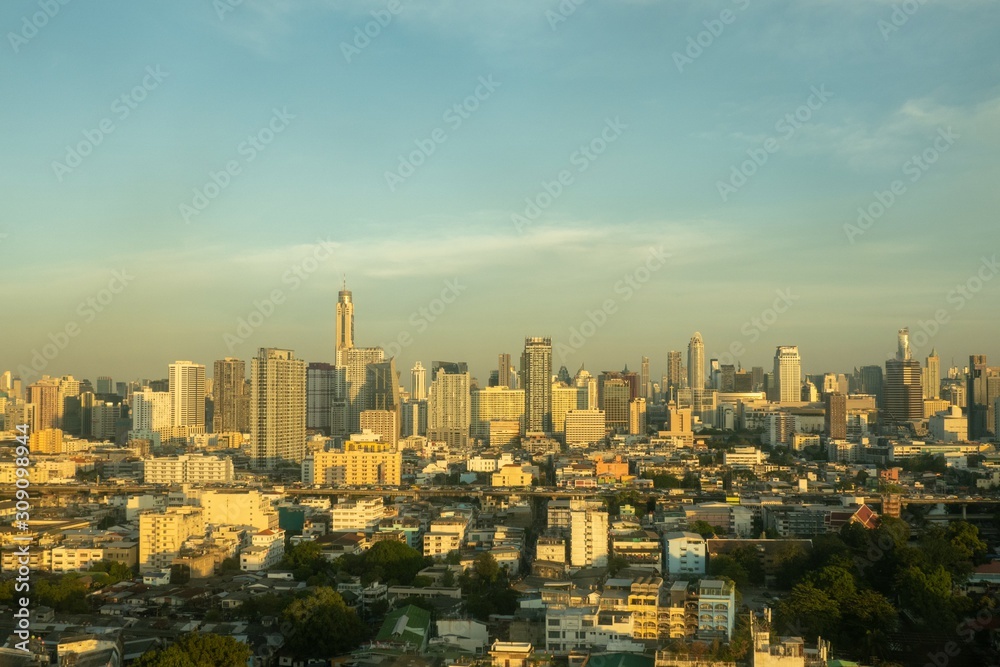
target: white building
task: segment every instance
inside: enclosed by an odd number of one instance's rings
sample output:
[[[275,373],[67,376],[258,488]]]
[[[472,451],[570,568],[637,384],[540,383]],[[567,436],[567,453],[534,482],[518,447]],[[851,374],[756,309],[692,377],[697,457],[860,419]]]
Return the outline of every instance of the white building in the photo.
[[[928,418],[928,428],[931,439],[940,442],[961,442],[968,441],[968,418],[962,415],[962,407],[952,406],[947,410],[938,413]]]
[[[775,387],[774,400],[778,403],[802,403],[801,388],[801,360],[797,346],[778,346],[775,354],[773,380]]]
[[[134,392],[132,398],[132,432],[158,433],[162,441],[170,438],[172,423],[170,392],[156,392],[147,388],[140,391]]]
[[[751,467],[762,464],[764,460],[764,454],[761,450],[754,447],[735,447],[733,452],[724,452],[724,464],[730,466],[738,466]]]
[[[671,532],[664,535],[664,540],[666,548],[667,571],[670,576],[697,575],[704,574],[706,569],[706,541],[701,535],[691,532]]]
[[[210,526],[250,526],[258,530],[276,529],[278,525],[278,515],[273,509],[267,496],[256,490],[225,489],[195,490],[190,491],[188,499],[193,500],[201,506],[205,523]]]
[[[168,380],[171,421],[175,436],[182,437],[192,434],[205,432],[206,369],[204,365],[186,361],[176,361],[168,365]]]
[[[734,629],[737,610],[735,594],[735,586],[729,581],[709,579],[702,579],[699,585],[698,614],[698,626],[697,635],[699,639],[719,638],[727,642],[731,637]]]
[[[205,525],[202,509],[195,507],[171,507],[161,513],[155,512],[143,512],[140,516],[139,564],[142,572],[169,569],[184,542],[190,537],[203,537],[205,533]]]
[[[146,484],[220,483],[232,483],[235,477],[232,459],[227,457],[207,456],[196,454],[186,454],[172,457],[149,458],[143,462],[143,479]]]
[[[240,555],[240,564],[241,570],[250,572],[267,570],[280,562],[284,553],[284,530],[277,528],[273,529],[267,529],[255,534],[251,537],[251,546],[243,549]]]
[[[428,403],[428,435],[430,439],[447,442],[450,448],[461,449],[468,447],[471,419],[470,378],[466,363],[434,362],[432,367],[433,379],[430,389]]]
[[[354,500],[344,500],[333,506],[330,511],[332,531],[367,530],[374,528],[386,516],[382,497],[374,498],[361,498]]]
[[[570,565],[574,567],[603,566],[607,564],[609,548],[608,541],[608,514],[602,502],[572,501],[570,515]]]
[[[568,446],[589,444],[602,441],[606,434],[606,419],[604,410],[592,409],[584,410],[569,410],[565,416],[565,444]]]

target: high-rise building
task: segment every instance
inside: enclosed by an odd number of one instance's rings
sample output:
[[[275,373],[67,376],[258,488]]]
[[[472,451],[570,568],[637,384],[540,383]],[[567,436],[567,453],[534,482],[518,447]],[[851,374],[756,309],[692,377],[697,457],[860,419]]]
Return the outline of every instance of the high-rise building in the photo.
[[[147,511],[139,514],[139,565],[142,572],[169,569],[174,559],[179,553],[182,545],[190,537],[202,537],[205,533],[203,510],[199,507],[183,506],[185,507],[172,507],[163,512]]]
[[[601,501],[573,500],[570,503],[570,564],[574,567],[600,567],[607,564],[608,556],[608,513]]]
[[[471,418],[470,378],[466,362],[447,362],[435,361],[432,365],[432,381],[428,401],[428,437],[433,440],[446,441],[451,448],[462,449],[468,447]]]
[[[369,379],[368,365],[384,361],[384,350],[380,347],[363,348],[353,347],[339,352],[339,365],[337,375],[336,400],[340,402],[344,414],[342,418],[345,432],[339,432],[334,428],[335,435],[345,435],[358,432],[360,428],[360,412],[369,408],[369,394],[366,384]],[[339,421],[335,413],[334,420],[335,426]]]
[[[389,445],[390,451],[396,451],[400,429],[398,411],[375,409],[362,411],[360,418],[360,424],[362,432],[367,431],[379,436],[381,442]]]
[[[966,393],[968,420],[968,439],[973,440],[980,440],[986,438],[990,431],[989,417],[988,384],[988,374],[987,359],[985,355],[971,355],[969,361],[969,368],[967,378],[967,389]]]
[[[801,361],[797,346],[778,346],[774,358],[775,401],[779,403],[792,403],[801,402]]]
[[[574,386],[586,389],[587,397],[586,409],[590,410],[598,410],[599,402],[598,381],[592,375],[581,366],[574,379]]]
[[[651,398],[651,390],[649,368],[649,358],[644,355],[641,359],[639,382],[639,396],[646,399]]]
[[[332,434],[333,407],[336,388],[337,368],[332,364],[320,362],[310,362],[307,367],[306,373],[307,383],[307,410],[306,427],[311,430],[317,430],[326,435]]]
[[[883,367],[875,365],[862,366],[859,372],[860,380],[860,393],[871,395],[876,397],[876,405],[882,408],[884,399],[884,382]]]
[[[722,364],[720,367],[720,375],[719,390],[722,392],[732,392],[736,391],[736,370],[735,365],[729,364]]]
[[[342,351],[354,348],[354,307],[351,291],[346,289],[346,279],[342,288],[339,292],[336,306],[335,341],[336,361],[338,365],[345,365],[341,360]]]
[[[606,424],[604,411],[595,409],[582,409],[568,411],[565,418],[565,445],[570,446],[577,444],[588,444],[600,442],[606,436]]]
[[[421,400],[426,399],[426,370],[418,360],[411,370],[411,399],[416,400]]]
[[[260,348],[257,356],[251,360],[251,399],[250,430],[253,466],[257,468],[273,468],[284,462],[301,463],[305,452],[306,428],[306,365],[304,361],[295,359],[293,351],[273,348]]]
[[[513,389],[511,374],[511,358],[509,353],[500,353],[498,356],[497,381],[497,386],[506,387]]]
[[[554,433],[565,433],[565,419],[568,412],[572,410],[586,410],[588,406],[588,388],[567,384],[560,381],[552,385],[552,428]]]
[[[521,371],[524,384],[525,398],[525,431],[552,432],[551,395],[552,369],[552,347],[550,338],[530,337],[525,339],[525,345],[521,360]]]
[[[932,349],[930,355],[926,358],[923,379],[923,398],[926,400],[934,400],[940,398],[940,387],[941,383],[940,368],[940,359],[935,349]]]
[[[752,391],[765,391],[766,389],[764,375],[765,375],[763,367],[759,366],[755,366],[751,368],[751,375]]]
[[[705,371],[704,344],[702,336],[700,332],[696,332],[689,341],[688,352],[688,386],[694,390],[705,390]]]
[[[204,365],[188,361],[177,361],[168,365],[168,377],[171,408],[171,423],[174,429],[174,436],[184,438],[191,434],[205,433],[205,423],[206,369]]]
[[[137,433],[136,437],[149,437],[149,434],[157,433],[163,441],[169,439],[172,427],[171,403],[169,392],[155,392],[147,388],[133,393],[132,412],[132,430]]]
[[[362,412],[368,410],[391,412],[395,414],[396,433],[395,437],[398,441],[401,416],[401,402],[399,390],[399,378],[396,370],[394,357],[388,360],[368,364],[366,371],[365,392],[365,398]]]
[[[908,329],[904,328],[898,331],[898,345],[896,358],[886,361],[885,385],[883,391],[883,423],[898,423],[923,419],[923,392],[921,367],[919,362],[911,357]]]
[[[115,386],[112,378],[108,376],[98,376],[96,382],[96,394],[110,394],[115,392]]]
[[[247,432],[249,425],[247,411],[249,403],[245,390],[246,384],[245,362],[241,359],[232,357],[214,361],[213,374],[213,390],[214,402],[213,429],[214,433],[235,432]]]
[[[518,389],[509,389],[504,386],[498,386],[479,389],[471,392],[471,433],[473,437],[485,442],[489,436],[490,421],[508,421],[517,422],[520,426],[520,430],[523,434],[525,402],[524,390]]]
[[[646,399],[638,397],[629,402],[629,435],[646,435],[647,427]]]
[[[428,403],[427,399],[411,399],[403,402],[401,417],[401,437],[407,437],[415,435],[424,437],[427,433],[428,415]]]
[[[825,398],[825,430],[828,436],[832,439],[845,439],[847,436],[847,395],[839,393],[828,393]]]
[[[625,432],[629,427],[629,420],[630,416],[629,405],[631,398],[629,385],[621,377],[613,377],[606,380],[603,384],[603,401],[602,405],[605,415],[607,429],[619,432]]]
[[[47,377],[43,377],[27,387],[27,403],[33,405],[33,420],[30,425],[32,432],[50,428],[61,428],[61,410],[60,399],[59,380]]]
[[[676,391],[683,386],[682,361],[682,355],[680,351],[668,351],[667,364],[666,384],[664,388],[664,392],[667,396],[667,400],[673,400],[676,396]]]

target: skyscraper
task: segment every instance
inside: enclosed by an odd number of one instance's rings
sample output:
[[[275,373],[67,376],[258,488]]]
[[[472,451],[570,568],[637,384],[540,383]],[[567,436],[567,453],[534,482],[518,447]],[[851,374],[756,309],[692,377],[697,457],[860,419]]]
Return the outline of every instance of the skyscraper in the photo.
[[[939,399],[941,379],[940,374],[940,359],[937,354],[936,349],[932,349],[931,353],[926,359],[925,371],[923,377],[923,399]]]
[[[968,440],[979,440],[985,438],[990,430],[988,420],[989,414],[987,372],[987,359],[985,355],[970,355],[968,377],[966,394],[968,419]]]
[[[471,421],[470,388],[470,378],[466,363],[445,362],[435,361],[432,365],[432,380],[428,400],[428,438],[446,441],[450,447],[463,448],[468,446]]]
[[[354,348],[354,308],[351,291],[347,290],[345,279],[343,287],[339,292],[336,307],[335,336],[336,340],[335,348],[337,365],[341,365],[340,356],[342,351]]]
[[[886,360],[886,367],[883,402],[884,423],[898,423],[923,419],[923,391],[921,367],[919,361],[912,359],[910,350],[908,329],[899,329],[896,359]]]
[[[205,365],[187,361],[177,361],[168,365],[168,380],[171,408],[171,420],[174,431],[173,437],[184,438],[192,434],[205,433],[205,421],[206,371]]]
[[[339,356],[335,402],[335,411],[333,431],[338,431],[338,425],[342,420],[342,427],[347,433],[339,432],[334,434],[341,435],[360,432],[360,412],[368,408],[366,384],[368,377],[368,364],[383,362],[385,353],[381,347],[366,348],[354,347],[340,351]],[[336,413],[338,407],[344,412],[343,416],[338,420]]]
[[[497,386],[512,388],[514,388],[511,382],[511,361],[510,354],[506,353],[500,353],[498,356],[498,363]]]
[[[672,350],[668,352],[667,363],[667,381],[663,391],[667,396],[667,400],[675,399],[676,395],[676,391],[682,387],[682,356],[680,351]]]
[[[644,355],[641,359],[639,382],[639,396],[648,400],[651,396],[651,391],[649,369],[649,358]]]
[[[826,434],[832,439],[845,439],[847,436],[847,395],[840,393],[828,393],[825,398],[825,413],[824,417]]]
[[[884,399],[884,384],[883,367],[875,365],[862,366],[859,371],[860,379],[860,387],[861,393],[876,396],[876,406],[882,407]]]
[[[282,463],[301,463],[305,452],[306,428],[306,365],[304,361],[295,359],[293,351],[273,348],[260,348],[257,356],[251,360],[251,400],[250,429],[253,466],[257,468],[273,468]]]
[[[551,397],[552,365],[552,353],[551,338],[530,337],[525,339],[525,345],[521,360],[521,370],[525,393],[525,431],[552,432]]]
[[[629,429],[631,392],[628,383],[620,377],[611,377],[602,382],[602,405],[606,419],[606,426],[610,431],[625,432]]]
[[[27,403],[34,406],[33,410],[34,418],[30,425],[33,432],[51,428],[61,428],[61,411],[58,380],[51,378],[45,377],[27,386]]]
[[[774,366],[775,400],[779,403],[790,403],[801,402],[801,361],[797,346],[778,346],[774,358]]]
[[[114,393],[114,383],[112,378],[108,376],[98,376],[96,382],[96,394],[109,394]]]
[[[386,361],[377,362],[368,364],[366,372],[365,392],[366,394],[363,411],[382,411],[394,413],[396,417],[395,423],[397,440],[402,417],[398,378],[393,357]],[[360,412],[359,414],[359,427],[360,425]]]
[[[705,386],[705,374],[704,343],[700,332],[696,332],[689,341],[688,352],[688,386],[693,390],[704,390]]]
[[[334,365],[322,362],[310,362],[307,367],[307,416],[306,425],[308,429],[314,429],[328,435],[332,434],[332,427],[333,407],[336,390],[337,369]]]
[[[426,370],[418,360],[411,370],[411,399],[416,400],[422,400],[426,398]]]
[[[214,433],[235,432],[245,432],[249,426],[247,411],[249,405],[245,393],[245,364],[242,359],[230,357],[214,361],[213,374],[214,413],[213,418],[213,429]]]

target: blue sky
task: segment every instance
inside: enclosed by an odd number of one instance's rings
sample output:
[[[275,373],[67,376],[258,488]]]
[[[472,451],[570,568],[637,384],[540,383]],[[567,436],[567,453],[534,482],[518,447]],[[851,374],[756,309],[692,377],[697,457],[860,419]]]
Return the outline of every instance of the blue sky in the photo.
[[[385,12],[389,1],[67,3],[43,21],[38,1],[0,4],[0,121],[0,177],[5,185],[0,220],[5,318],[0,367],[17,369],[73,322],[80,330],[45,366],[46,374],[161,378],[173,359],[250,358],[259,346],[288,347],[310,362],[332,360],[333,305],[344,273],[357,303],[357,342],[383,346],[405,334],[398,367],[440,359],[465,360],[483,382],[499,351],[518,355],[526,335],[546,335],[561,344],[609,299],[615,311],[579,347],[555,356],[556,367],[620,368],[649,355],[657,379],[670,349],[684,349],[694,330],[703,332],[708,359],[736,345],[743,366],[771,365],[775,344],[798,344],[808,374],[882,362],[894,348],[897,328],[942,321],[917,356],[936,346],[946,366],[975,352],[998,359],[996,268],[982,262],[1000,251],[996,220],[1000,140],[1000,6],[995,2],[927,0],[892,14],[899,3],[862,0],[672,2],[587,0],[562,17],[559,2],[510,0],[502,3],[408,0],[376,31],[372,12]],[[282,301],[235,345],[238,324],[277,289]],[[452,279],[464,288],[425,329],[415,324]],[[116,270],[134,277],[93,316],[80,304],[100,296]],[[391,189],[385,175],[429,141],[435,150]],[[899,180],[893,203],[864,230],[855,229],[859,207],[876,211]],[[790,290],[796,299],[778,318],[768,316],[777,290]],[[344,49],[366,25],[374,37],[347,60]],[[519,228],[512,219],[541,196],[541,213]],[[641,271],[652,246],[670,257],[651,273]],[[226,186],[214,191],[210,177],[235,164]],[[547,202],[543,183],[558,182],[561,171],[567,183]],[[649,278],[630,292],[619,287],[625,275]],[[70,169],[67,154],[82,144],[88,154]],[[333,248],[328,258],[311,263],[317,247]],[[206,207],[188,215],[207,185]],[[751,174],[744,183],[730,178],[742,167]],[[767,330],[748,323],[764,315]],[[926,152],[934,164],[912,162]]]

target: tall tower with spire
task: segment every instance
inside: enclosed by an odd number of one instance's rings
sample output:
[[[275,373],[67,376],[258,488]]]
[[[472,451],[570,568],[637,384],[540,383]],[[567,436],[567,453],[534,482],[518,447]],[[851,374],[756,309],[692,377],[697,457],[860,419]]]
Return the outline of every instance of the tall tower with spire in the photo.
[[[335,335],[336,339],[335,347],[337,363],[341,365],[342,352],[354,348],[354,307],[351,291],[346,289],[346,276],[342,288],[339,292],[336,307]]]

